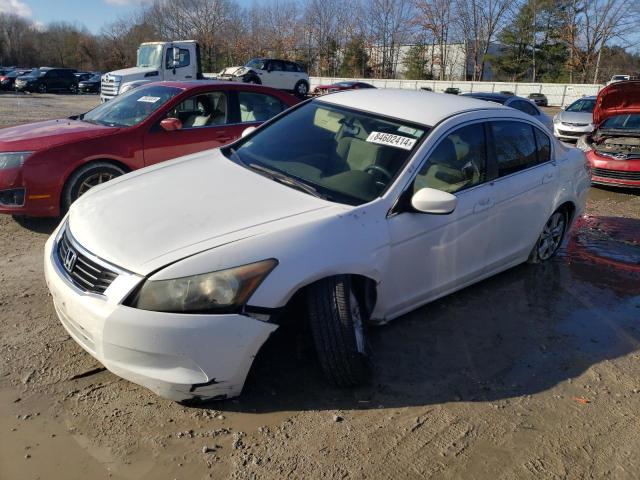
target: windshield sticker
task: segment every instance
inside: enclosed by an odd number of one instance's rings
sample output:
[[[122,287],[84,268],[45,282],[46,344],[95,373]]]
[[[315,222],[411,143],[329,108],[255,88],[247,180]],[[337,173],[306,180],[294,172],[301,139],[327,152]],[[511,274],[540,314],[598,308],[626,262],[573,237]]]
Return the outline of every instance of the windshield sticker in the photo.
[[[397,132],[408,134],[414,136],[416,136],[417,130],[413,128],[406,126],[400,126],[397,130],[399,131]]]
[[[138,102],[155,103],[160,100],[160,97],[144,96],[137,100]]]
[[[411,150],[417,141],[414,139],[398,135],[373,131],[375,132],[371,132],[366,141],[372,143],[390,146],[407,150]]]

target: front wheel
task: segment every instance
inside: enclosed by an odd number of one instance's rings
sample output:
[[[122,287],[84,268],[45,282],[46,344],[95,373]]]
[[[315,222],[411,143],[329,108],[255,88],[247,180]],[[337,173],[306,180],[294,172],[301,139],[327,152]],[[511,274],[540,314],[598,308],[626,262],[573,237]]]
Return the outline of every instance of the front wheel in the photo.
[[[96,162],[81,167],[71,175],[64,189],[61,204],[63,213],[67,211],[73,202],[75,201],[89,190],[94,187],[126,173],[123,169],[113,164],[105,162]]]
[[[567,228],[568,218],[567,214],[565,210],[558,210],[554,212],[545,225],[542,232],[539,237],[530,254],[528,261],[530,263],[538,263],[546,261],[555,255],[562,243]]]
[[[74,84],[72,84],[69,89],[72,94],[78,94],[78,86]]]
[[[40,84],[37,89],[39,93],[43,94],[46,93],[47,93],[47,86],[44,84]]]
[[[345,276],[338,276],[319,281],[307,290],[307,306],[313,340],[323,372],[330,381],[339,387],[351,387],[367,382],[371,373],[371,363],[365,331],[366,323],[366,310],[353,291],[349,277]]]
[[[294,91],[297,96],[301,97],[301,98],[306,96],[309,90],[309,86],[307,82],[302,80],[298,82],[297,82],[294,88]]]

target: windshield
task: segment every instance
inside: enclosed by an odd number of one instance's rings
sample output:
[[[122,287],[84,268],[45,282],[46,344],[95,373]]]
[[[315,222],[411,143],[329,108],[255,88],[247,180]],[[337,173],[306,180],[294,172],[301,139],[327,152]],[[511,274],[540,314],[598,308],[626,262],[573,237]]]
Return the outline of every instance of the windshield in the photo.
[[[128,127],[136,125],[144,120],[168,101],[182,91],[181,89],[163,86],[151,86],[135,89],[130,91],[117,97],[110,101],[104,103],[80,117],[83,121],[96,124],[119,127]]]
[[[160,68],[162,63],[163,51],[163,45],[143,45],[138,49],[137,64],[138,67],[145,67]]]
[[[355,85],[355,83],[353,82],[339,82],[333,85],[343,87],[349,87]]]
[[[595,105],[595,99],[580,99],[575,102],[568,107],[567,107],[566,111],[572,112],[591,113],[593,112]]]
[[[607,119],[601,124],[600,129],[630,130],[640,130],[640,114],[628,114],[626,115],[619,115],[611,117]]]
[[[360,112],[317,101],[313,101],[293,110],[273,123],[269,124],[244,141],[235,152],[231,147],[224,150],[225,155],[263,174],[266,169],[280,177],[286,177],[311,188],[313,192],[327,199],[354,205],[359,205],[371,201],[382,194],[401,170],[420,141],[428,131],[427,127],[414,125],[398,120],[392,120],[370,113]]]
[[[262,70],[266,69],[264,68],[265,60],[263,59],[251,59],[245,66],[249,68],[253,68],[261,70]]]
[[[87,79],[87,81],[96,82],[100,82],[101,78],[101,75],[93,75]]]

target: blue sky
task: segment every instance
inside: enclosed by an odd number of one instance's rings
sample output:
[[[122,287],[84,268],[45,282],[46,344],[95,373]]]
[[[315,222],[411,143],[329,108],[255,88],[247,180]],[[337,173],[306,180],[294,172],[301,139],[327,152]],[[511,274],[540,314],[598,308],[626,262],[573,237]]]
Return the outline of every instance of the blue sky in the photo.
[[[64,21],[81,24],[87,27],[91,32],[98,33],[103,26],[124,16],[131,14],[144,0],[0,0],[0,12],[15,13],[43,25],[55,21]]]

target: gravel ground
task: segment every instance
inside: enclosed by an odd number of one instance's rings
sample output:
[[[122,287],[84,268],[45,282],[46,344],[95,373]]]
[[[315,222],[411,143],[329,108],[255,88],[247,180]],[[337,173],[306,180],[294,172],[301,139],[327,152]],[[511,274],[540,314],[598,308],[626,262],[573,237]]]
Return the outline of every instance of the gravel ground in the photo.
[[[56,221],[34,220],[20,224],[9,217],[0,217],[0,479],[71,479],[333,478],[536,479],[637,478],[640,467],[640,342],[640,197],[635,192],[591,189],[586,218],[581,220],[558,257],[543,266],[521,266],[431,304],[371,333],[376,362],[373,383],[356,390],[337,390],[324,383],[314,356],[297,346],[295,332],[276,332],[257,358],[241,398],[191,409],[165,400],[105,370],[69,338],[57,319],[43,280],[42,248]],[[85,111],[96,102],[96,97],[1,95],[0,121],[13,124]]]

